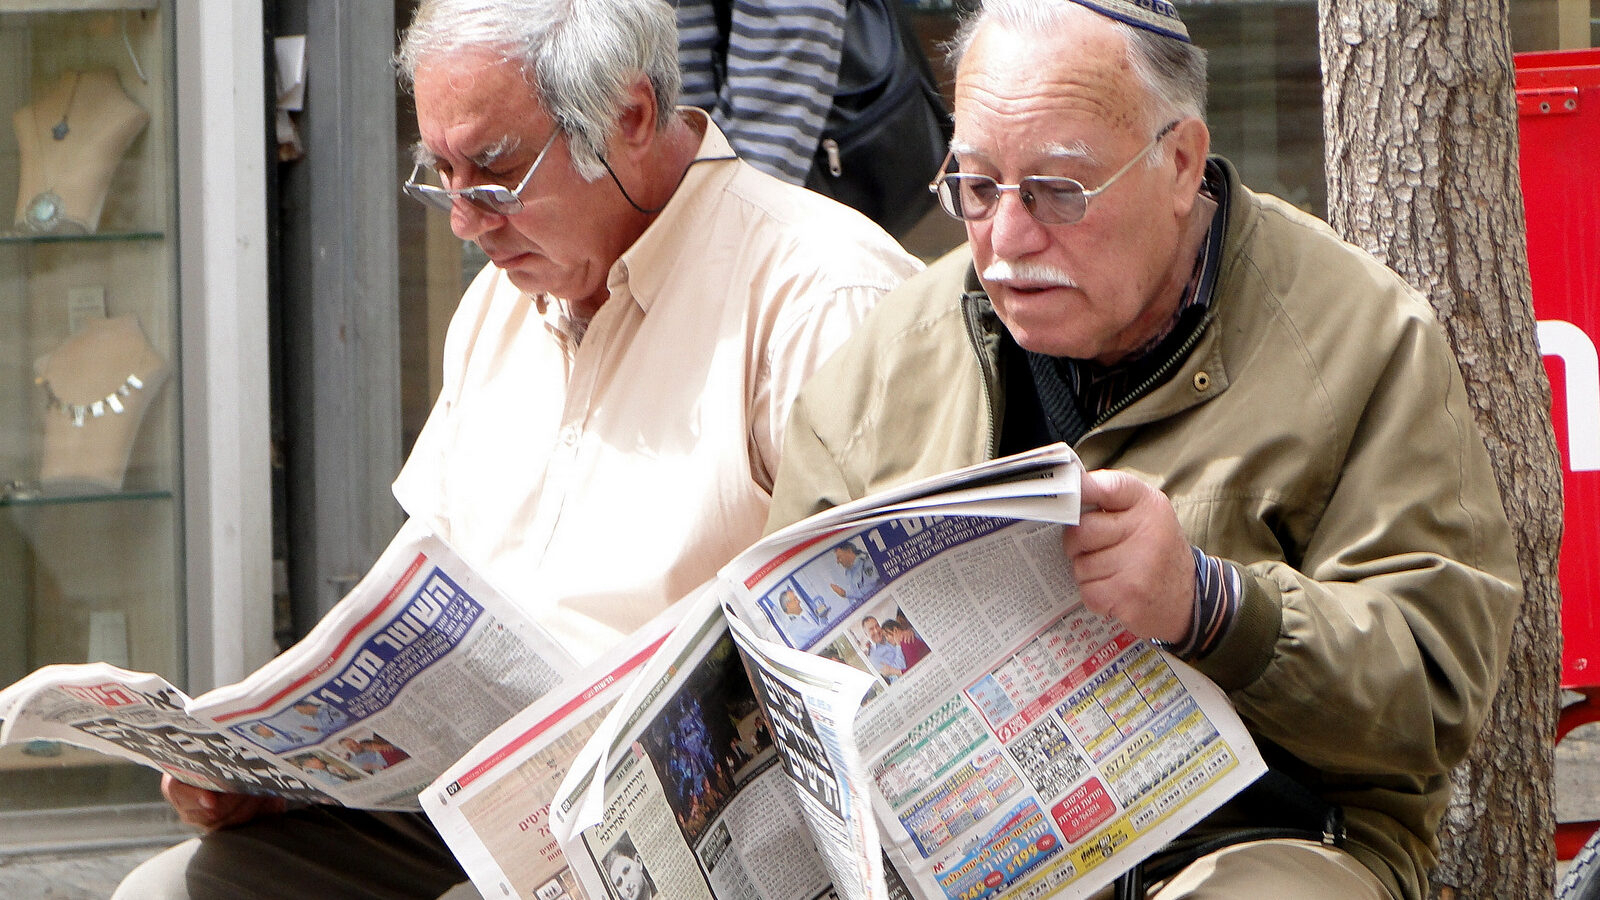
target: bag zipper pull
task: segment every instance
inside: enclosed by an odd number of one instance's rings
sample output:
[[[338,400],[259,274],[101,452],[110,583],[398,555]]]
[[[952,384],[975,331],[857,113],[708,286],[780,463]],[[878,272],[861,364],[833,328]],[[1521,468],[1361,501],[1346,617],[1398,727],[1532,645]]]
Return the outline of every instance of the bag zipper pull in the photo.
[[[842,176],[842,167],[839,152],[839,146],[836,140],[832,138],[824,138],[821,143],[822,148],[827,156],[829,173],[836,178]]]

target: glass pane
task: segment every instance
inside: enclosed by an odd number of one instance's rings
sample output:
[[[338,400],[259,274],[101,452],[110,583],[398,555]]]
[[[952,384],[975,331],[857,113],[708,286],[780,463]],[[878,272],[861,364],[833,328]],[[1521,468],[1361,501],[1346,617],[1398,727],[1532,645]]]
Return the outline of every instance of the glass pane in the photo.
[[[0,2],[0,53],[10,76],[0,83],[0,110],[14,127],[0,134],[0,207],[9,215],[0,232],[0,573],[0,685],[47,664],[99,661],[183,678],[177,314],[175,258],[170,4],[145,0],[37,0],[18,13]],[[156,773],[50,741],[0,747],[0,850],[111,839],[120,829],[118,816],[92,816],[55,839],[42,834],[31,815],[158,800]]]
[[[1594,47],[1600,39],[1600,0],[1513,0],[1510,5],[1513,48],[1515,52],[1542,51]]]
[[[401,346],[402,452],[408,454],[441,389],[442,355],[445,330],[468,283],[488,261],[476,245],[458,239],[451,231],[448,215],[432,211],[410,199],[402,198],[398,208],[399,296]],[[395,185],[402,183],[412,168],[412,149],[418,139],[415,109],[409,94],[397,91]],[[399,29],[411,22],[416,4],[413,0],[394,0],[394,17]]]
[[[1320,64],[1317,40],[1317,11],[1315,3],[1281,2],[1276,3],[1178,4],[1193,41],[1208,52],[1210,80],[1207,116],[1212,138],[1212,151],[1229,159],[1238,169],[1243,182],[1258,191],[1274,194],[1320,216],[1326,213],[1326,187],[1323,173]]]

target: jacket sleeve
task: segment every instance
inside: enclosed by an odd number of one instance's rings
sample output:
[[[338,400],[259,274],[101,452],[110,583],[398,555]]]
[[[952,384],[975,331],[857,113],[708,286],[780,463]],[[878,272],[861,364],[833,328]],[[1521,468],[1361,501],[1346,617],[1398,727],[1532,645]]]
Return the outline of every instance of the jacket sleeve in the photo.
[[[782,464],[773,489],[772,501],[766,526],[767,533],[852,499],[838,460],[819,435],[811,406],[816,396],[811,389],[802,390],[794,402],[783,438]]]
[[[1512,627],[1521,595],[1514,545],[1489,460],[1474,421],[1455,360],[1432,322],[1417,319],[1406,328],[1387,356],[1370,359],[1372,388],[1362,398],[1342,401],[1350,423],[1322,510],[1304,530],[1286,529],[1282,559],[1235,559],[1249,575],[1237,625],[1199,667],[1224,687],[1257,733],[1326,772],[1391,773],[1398,776],[1446,772],[1464,757],[1485,716],[1508,656]]]

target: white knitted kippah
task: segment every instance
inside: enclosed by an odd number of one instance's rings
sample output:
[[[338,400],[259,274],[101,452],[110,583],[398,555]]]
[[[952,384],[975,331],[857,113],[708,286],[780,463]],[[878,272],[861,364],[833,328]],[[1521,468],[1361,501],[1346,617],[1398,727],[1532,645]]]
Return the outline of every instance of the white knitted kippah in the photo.
[[[1191,44],[1188,32],[1173,4],[1164,0],[1071,0],[1115,20]]]

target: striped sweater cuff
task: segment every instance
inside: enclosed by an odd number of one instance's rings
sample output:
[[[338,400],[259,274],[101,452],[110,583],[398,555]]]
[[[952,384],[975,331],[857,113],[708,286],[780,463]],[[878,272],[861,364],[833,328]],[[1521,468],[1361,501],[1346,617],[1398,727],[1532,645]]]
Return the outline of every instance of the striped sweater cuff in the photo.
[[[1208,555],[1198,548],[1191,546],[1195,569],[1195,594],[1191,626],[1184,642],[1163,646],[1180,659],[1190,661],[1203,658],[1218,645],[1231,627],[1239,609],[1242,592],[1242,581],[1238,569],[1231,563]]]

